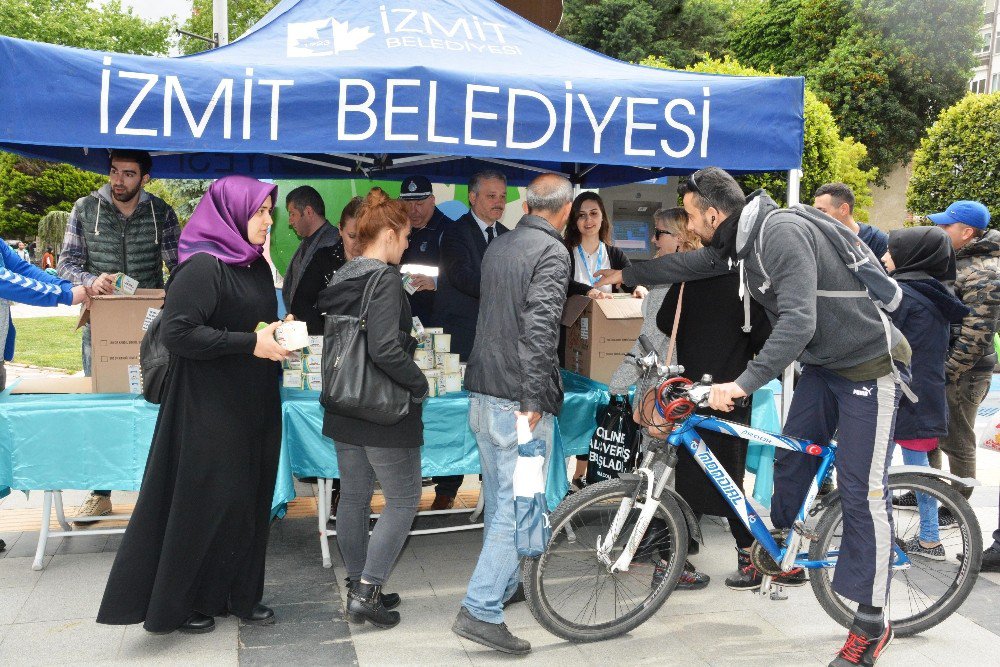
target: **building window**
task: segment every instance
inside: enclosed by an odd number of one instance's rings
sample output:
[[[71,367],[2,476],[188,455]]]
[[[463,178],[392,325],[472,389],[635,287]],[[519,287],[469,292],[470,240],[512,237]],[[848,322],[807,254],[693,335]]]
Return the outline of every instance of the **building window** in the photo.
[[[981,54],[989,53],[992,31],[985,31],[980,33],[981,42],[980,47],[978,53]]]
[[[1000,73],[995,73],[992,77],[992,81],[991,86],[988,92],[997,92],[1000,88]]]

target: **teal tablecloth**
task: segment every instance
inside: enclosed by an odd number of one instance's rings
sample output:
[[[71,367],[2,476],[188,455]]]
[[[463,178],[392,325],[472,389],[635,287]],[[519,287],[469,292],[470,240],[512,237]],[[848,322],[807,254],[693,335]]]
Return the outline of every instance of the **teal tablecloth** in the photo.
[[[10,395],[10,388],[0,394],[0,498],[5,487],[23,490],[81,489],[106,488],[121,490],[139,490],[159,409],[137,396],[124,394]],[[283,390],[283,443],[272,509],[277,513],[294,497],[293,475],[337,477],[336,459],[331,441],[321,435],[322,413],[316,392]],[[423,449],[423,474],[428,475],[478,473],[479,469],[476,443],[467,425],[468,398],[465,392],[428,400],[424,413],[426,445]],[[562,457],[564,451],[586,451],[594,428],[597,407],[608,398],[602,384],[565,372],[566,397],[550,468],[548,498],[554,508],[568,488]]]

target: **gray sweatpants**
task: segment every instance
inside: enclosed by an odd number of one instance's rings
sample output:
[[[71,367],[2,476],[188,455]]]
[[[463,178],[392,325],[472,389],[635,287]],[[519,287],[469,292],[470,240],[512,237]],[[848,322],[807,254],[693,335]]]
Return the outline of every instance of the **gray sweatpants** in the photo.
[[[380,585],[385,583],[403,547],[416,514],[421,496],[420,448],[400,448],[366,447],[336,442],[335,446],[341,478],[340,499],[337,511],[337,543],[342,555],[349,578],[355,580],[362,578],[368,582]],[[376,478],[385,497],[385,506],[369,538],[370,506]]]

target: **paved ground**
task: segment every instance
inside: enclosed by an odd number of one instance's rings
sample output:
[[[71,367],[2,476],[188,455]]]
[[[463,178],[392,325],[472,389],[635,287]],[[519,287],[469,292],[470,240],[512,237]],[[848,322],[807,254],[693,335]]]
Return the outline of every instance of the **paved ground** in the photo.
[[[336,556],[334,569],[322,569],[314,519],[287,519],[275,523],[270,542],[265,602],[274,606],[280,622],[268,628],[240,627],[234,619],[220,619],[217,631],[207,635],[150,636],[139,627],[102,627],[93,622],[120,537],[92,536],[50,542],[44,571],[30,570],[37,532],[2,533],[10,548],[0,555],[0,664],[266,664],[270,665],[355,664],[489,664],[511,660],[455,636],[449,630],[477,557],[481,539],[481,531],[411,537],[392,577],[390,589],[403,595],[402,624],[390,631],[347,625],[343,619],[344,589],[338,584],[345,575]],[[628,636],[600,644],[574,645],[553,637],[538,626],[523,604],[512,607],[506,620],[513,631],[534,643],[534,653],[518,662],[528,665],[635,663],[691,665],[825,665],[839,647],[844,633],[819,607],[808,587],[792,590],[788,601],[772,601],[726,589],[721,581],[733,568],[732,540],[720,522],[705,519],[706,545],[694,561],[714,579],[704,592],[676,592],[654,618]],[[1000,575],[986,574],[958,615],[920,637],[896,641],[881,665],[992,665],[1000,648]],[[997,486],[978,488],[972,499],[986,533],[997,523]],[[37,504],[38,498],[15,493],[0,508]],[[116,503],[130,501],[132,494],[115,494]],[[83,496],[78,492],[67,497],[70,506]]]

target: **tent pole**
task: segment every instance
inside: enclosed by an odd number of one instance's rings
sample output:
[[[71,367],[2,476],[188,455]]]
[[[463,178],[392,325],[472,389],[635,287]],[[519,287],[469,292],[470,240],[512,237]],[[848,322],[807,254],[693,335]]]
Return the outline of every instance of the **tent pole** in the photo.
[[[794,363],[786,368],[782,376],[782,386],[781,419],[783,425],[787,419],[791,404],[794,388],[794,380],[795,376]],[[800,189],[802,172],[796,168],[788,171],[788,206],[792,206],[796,204],[800,203]]]
[[[228,25],[228,0],[213,0],[213,31],[216,41],[217,46],[225,45],[229,43]]]

